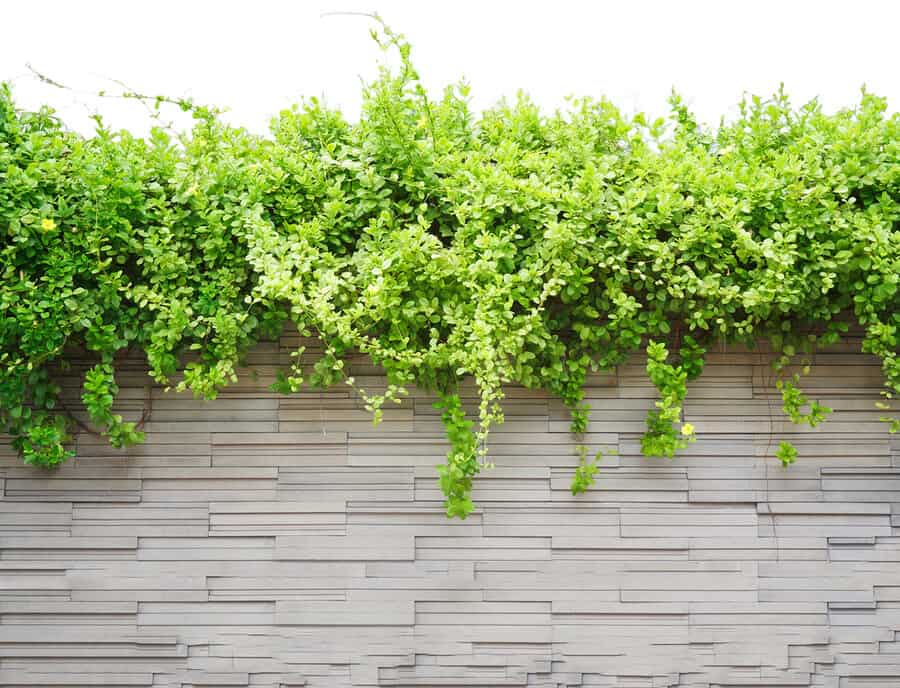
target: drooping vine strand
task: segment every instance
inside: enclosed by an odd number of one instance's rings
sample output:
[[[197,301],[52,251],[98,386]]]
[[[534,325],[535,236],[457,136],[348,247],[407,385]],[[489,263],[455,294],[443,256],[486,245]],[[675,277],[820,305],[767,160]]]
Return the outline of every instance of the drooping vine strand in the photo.
[[[8,85],[0,91],[0,422],[27,463],[54,467],[71,456],[71,431],[53,375],[74,350],[97,357],[85,378],[82,398],[94,427],[119,447],[142,440],[139,428],[114,412],[116,355],[129,347],[145,352],[153,380],[211,398],[234,380],[244,355],[261,339],[275,337],[289,320],[303,336],[320,338],[325,353],[308,363],[299,349],[273,387],[283,393],[340,383],[354,386],[377,421],[382,404],[400,401],[409,385],[435,391],[451,448],[438,476],[449,516],[465,517],[473,508],[471,485],[490,457],[490,428],[503,421],[503,388],[511,383],[548,390],[568,405],[576,438],[590,426],[583,388],[589,371],[620,366],[633,352],[646,351],[648,376],[659,392],[641,446],[645,454],[672,457],[703,432],[683,420],[682,405],[710,347],[720,342],[769,342],[776,353],[777,389],[791,421],[817,425],[830,409],[803,394],[801,374],[790,372],[797,356],[838,340],[852,324],[863,333],[863,348],[883,363],[886,429],[900,429],[891,399],[900,392],[900,119],[882,99],[865,92],[857,106],[828,114],[815,101],[795,108],[784,93],[743,101],[738,118],[713,129],[700,125],[677,96],[671,97],[671,117],[651,121],[642,115],[627,116],[606,100],[579,99],[565,111],[544,115],[525,95],[477,114],[470,109],[466,84],[453,85],[433,99],[421,84],[404,37],[383,27],[378,41],[400,55],[400,66],[365,86],[362,116],[354,123],[314,99],[278,114],[267,137],[225,124],[217,110],[173,100],[195,117],[194,129],[181,135],[160,127],[143,139],[99,125],[89,138],[67,130],[48,108],[31,113],[16,108]],[[386,371],[384,389],[362,389],[343,364],[349,353],[363,353]],[[572,488],[577,493],[593,484],[599,464],[581,448]],[[477,385],[477,409],[468,415],[458,385],[468,377]],[[786,466],[797,458],[796,448],[781,442],[776,454]]]

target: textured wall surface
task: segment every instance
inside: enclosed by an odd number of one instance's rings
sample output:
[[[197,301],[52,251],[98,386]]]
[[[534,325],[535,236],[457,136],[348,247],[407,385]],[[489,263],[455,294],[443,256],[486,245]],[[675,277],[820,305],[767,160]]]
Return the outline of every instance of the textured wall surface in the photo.
[[[5,441],[0,450],[0,686],[595,686],[627,688],[897,688],[900,684],[900,446],[872,408],[882,381],[876,361],[858,354],[858,341],[817,355],[805,388],[836,412],[814,432],[789,425],[780,413],[765,355],[734,350],[711,355],[704,376],[691,386],[685,417],[697,427],[699,440],[671,462],[640,457],[638,440],[653,393],[638,358],[615,373],[593,377],[587,394],[594,407],[586,440],[590,447],[620,452],[604,459],[595,488],[577,498],[569,494],[575,447],[561,403],[539,392],[509,389],[506,422],[492,437],[491,452],[497,467],[479,478],[475,496],[480,509],[464,522],[444,519],[434,469],[446,453],[438,417],[426,395],[413,393],[376,428],[348,387],[281,398],[266,389],[296,341],[288,337],[256,349],[240,382],[212,403],[153,389],[147,444],[119,452],[85,432],[77,438],[79,457],[52,475],[20,465]],[[146,379],[137,360],[120,378],[124,414],[137,418],[147,403]],[[799,463],[785,471],[771,453],[787,437],[800,449]],[[383,383],[376,370],[360,360],[352,366],[358,383],[372,391]],[[67,397],[78,398],[75,377]]]

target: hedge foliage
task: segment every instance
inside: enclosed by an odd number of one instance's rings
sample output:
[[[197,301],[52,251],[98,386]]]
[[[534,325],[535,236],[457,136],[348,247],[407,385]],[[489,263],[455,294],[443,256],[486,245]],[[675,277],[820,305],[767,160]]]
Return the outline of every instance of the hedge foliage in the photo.
[[[118,447],[142,440],[140,430],[114,413],[116,355],[128,347],[145,351],[153,379],[165,384],[183,367],[176,387],[210,398],[235,379],[236,365],[257,340],[280,333],[286,319],[323,342],[326,354],[307,370],[300,351],[274,387],[288,394],[310,385],[355,384],[342,367],[346,353],[361,351],[386,370],[389,385],[377,394],[360,390],[374,414],[411,384],[438,391],[451,449],[439,471],[449,516],[469,514],[471,482],[486,461],[488,428],[501,421],[504,383],[547,389],[569,405],[574,433],[586,430],[585,377],[590,369],[610,369],[646,346],[649,378],[661,392],[642,443],[647,455],[671,456],[695,437],[681,410],[688,382],[701,372],[705,351],[715,342],[772,342],[781,367],[822,343],[835,342],[854,320],[865,332],[863,347],[883,362],[886,398],[900,391],[898,351],[900,254],[900,118],[868,92],[855,107],[827,115],[816,102],[793,108],[784,94],[741,102],[739,118],[713,129],[701,126],[677,95],[671,98],[671,117],[655,120],[625,114],[607,100],[577,99],[563,112],[544,114],[524,95],[479,114],[470,111],[466,84],[450,86],[435,100],[422,87],[403,37],[384,29],[375,38],[401,55],[401,66],[365,86],[362,118],[352,123],[314,99],[279,114],[265,137],[225,124],[216,110],[177,100],[196,122],[186,135],[157,128],[145,139],[107,128],[98,117],[95,134],[86,138],[66,129],[48,108],[32,113],[15,108],[8,85],[0,91],[0,422],[27,463],[53,467],[69,458],[70,419],[57,408],[59,391],[50,373],[72,345],[94,352],[97,364],[85,376],[83,398],[93,423]],[[819,423],[829,410],[803,396],[797,376],[777,376],[786,411],[794,422]],[[481,397],[478,418],[466,418],[457,391],[462,376],[474,377]],[[572,491],[591,484],[597,463],[583,454]],[[797,452],[785,442],[777,454],[788,464]]]

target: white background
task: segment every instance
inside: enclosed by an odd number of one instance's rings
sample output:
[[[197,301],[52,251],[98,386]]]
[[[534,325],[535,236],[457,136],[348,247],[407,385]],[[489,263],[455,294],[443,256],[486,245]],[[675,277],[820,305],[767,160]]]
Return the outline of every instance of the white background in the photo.
[[[373,23],[364,17],[322,14],[343,11],[377,11],[396,30],[404,32],[414,46],[413,58],[428,87],[435,90],[464,76],[471,85],[474,106],[484,107],[522,88],[548,110],[563,105],[566,95],[608,96],[625,110],[663,114],[671,87],[679,90],[704,121],[716,123],[721,115],[731,115],[743,92],[770,95],[782,80],[796,103],[818,95],[828,109],[856,103],[861,85],[888,98],[892,110],[900,103],[898,32],[900,3],[895,0],[814,1],[766,0],[587,2],[523,2],[388,0],[314,2],[257,0],[250,2],[22,0],[4,3],[0,17],[0,80],[12,81],[17,102],[28,109],[45,102],[57,108],[70,126],[89,132],[91,112],[102,111],[109,124],[145,132],[150,120],[138,104],[88,96],[99,89],[122,90],[109,80],[118,79],[139,92],[183,96],[230,108],[229,120],[263,132],[272,114],[307,95],[321,96],[353,118],[359,111],[360,79],[372,79],[379,52],[367,33]],[[62,91],[40,83],[25,68],[26,63],[76,90]]]

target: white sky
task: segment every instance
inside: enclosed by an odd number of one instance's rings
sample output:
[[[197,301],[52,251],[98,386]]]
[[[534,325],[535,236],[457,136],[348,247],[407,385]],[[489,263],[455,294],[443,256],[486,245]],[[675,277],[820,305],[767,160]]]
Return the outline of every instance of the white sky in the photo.
[[[413,59],[429,88],[437,89],[464,76],[471,83],[474,106],[483,107],[522,88],[548,110],[563,105],[565,95],[606,95],[627,111],[666,112],[665,96],[675,86],[705,122],[717,122],[720,115],[731,115],[743,91],[770,95],[782,80],[796,103],[818,95],[829,109],[857,102],[861,85],[888,98],[892,111],[900,104],[898,33],[900,4],[897,0],[673,0],[510,2],[459,0],[372,0],[213,2],[181,1],[22,0],[3,4],[0,31],[0,80],[12,80],[17,101],[26,108],[45,102],[57,108],[71,127],[90,130],[89,114],[99,109],[111,125],[145,131],[150,121],[140,105],[57,90],[38,82],[25,68],[26,63],[79,91],[116,90],[112,77],[143,93],[193,96],[197,101],[229,107],[229,120],[263,132],[271,115],[305,95],[318,95],[355,118],[360,106],[360,79],[372,79],[379,52],[367,34],[372,22],[357,16],[320,16],[327,11],[376,11],[396,30],[405,33],[413,45]]]

